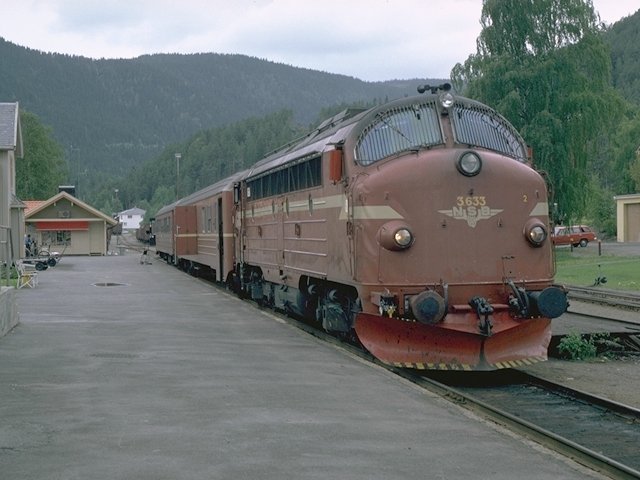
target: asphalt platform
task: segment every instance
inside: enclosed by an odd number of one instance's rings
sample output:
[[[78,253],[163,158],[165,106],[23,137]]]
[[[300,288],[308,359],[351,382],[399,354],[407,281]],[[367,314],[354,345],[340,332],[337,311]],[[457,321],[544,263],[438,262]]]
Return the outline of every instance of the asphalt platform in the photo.
[[[40,273],[38,287],[16,291],[21,323],[0,341],[0,478],[20,480],[255,479],[384,479],[580,479],[601,477],[470,414],[463,409],[316,339],[244,302],[156,259],[149,265],[140,263],[137,253],[102,257],[64,257],[58,265]]]

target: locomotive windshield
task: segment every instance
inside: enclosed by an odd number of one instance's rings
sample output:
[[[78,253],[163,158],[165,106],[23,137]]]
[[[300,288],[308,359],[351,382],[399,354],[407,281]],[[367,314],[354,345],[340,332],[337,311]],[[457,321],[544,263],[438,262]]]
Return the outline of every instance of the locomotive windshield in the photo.
[[[364,130],[360,136],[355,149],[356,160],[362,165],[369,165],[388,156],[405,151],[415,150],[443,143],[443,136],[441,131],[437,109],[435,102],[425,102],[427,103],[407,105],[379,113],[374,122]]]
[[[440,116],[436,100],[426,100],[421,103],[407,104],[378,113],[368,126],[360,134],[355,149],[355,159],[361,165],[367,166],[385,158],[404,152],[423,149],[445,143],[440,122]],[[447,111],[452,125],[455,143],[467,146],[486,148],[511,157],[521,162],[527,163],[527,148],[520,135],[506,119],[490,108],[471,100],[458,97],[455,103]]]
[[[452,107],[450,115],[456,143],[485,148],[499,152],[512,157],[522,162],[527,162],[526,147],[523,140],[508,121],[491,109],[480,104],[470,103],[457,103]]]

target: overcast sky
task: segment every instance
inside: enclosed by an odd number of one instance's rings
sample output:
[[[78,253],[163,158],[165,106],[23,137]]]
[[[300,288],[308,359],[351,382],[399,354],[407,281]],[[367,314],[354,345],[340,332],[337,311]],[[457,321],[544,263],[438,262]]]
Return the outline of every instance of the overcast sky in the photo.
[[[0,29],[0,37],[16,44],[38,50],[97,58],[132,58],[143,54],[212,52],[219,53],[238,53],[299,67],[347,75],[368,81],[414,78],[448,78],[451,68],[475,52],[475,42],[480,30],[481,0],[100,0],[0,0],[3,20]],[[593,0],[594,7],[605,23],[610,24],[640,9],[639,0]]]

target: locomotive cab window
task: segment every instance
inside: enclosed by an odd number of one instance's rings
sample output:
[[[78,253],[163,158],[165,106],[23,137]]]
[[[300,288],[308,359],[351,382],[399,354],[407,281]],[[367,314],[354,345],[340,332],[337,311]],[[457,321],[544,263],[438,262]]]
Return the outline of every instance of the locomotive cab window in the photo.
[[[322,185],[322,173],[321,156],[315,154],[313,157],[299,160],[277,170],[269,172],[247,182],[248,187],[247,191],[250,192],[250,198],[254,200],[292,192]]]
[[[369,165],[392,155],[406,151],[424,148],[443,143],[443,137],[440,125],[438,112],[435,101],[425,103],[406,105],[394,109],[379,113],[376,118],[362,133],[357,142],[355,150],[355,158],[360,165]]]
[[[494,111],[482,106],[478,106],[471,104],[457,104],[453,107],[451,117],[456,143],[486,148],[512,157],[519,161],[527,163],[527,151],[525,143],[508,121]]]

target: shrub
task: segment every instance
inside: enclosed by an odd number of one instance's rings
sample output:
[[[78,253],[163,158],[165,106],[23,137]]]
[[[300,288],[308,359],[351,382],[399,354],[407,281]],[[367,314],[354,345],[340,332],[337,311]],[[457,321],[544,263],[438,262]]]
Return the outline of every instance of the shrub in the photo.
[[[612,339],[610,333],[606,332],[587,335],[582,335],[576,332],[572,332],[561,339],[558,346],[558,351],[573,360],[585,360],[592,359],[601,354],[608,354],[616,351],[620,351],[622,347],[618,339]]]

